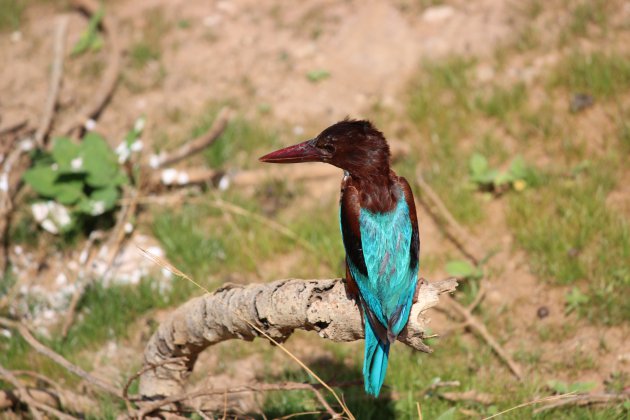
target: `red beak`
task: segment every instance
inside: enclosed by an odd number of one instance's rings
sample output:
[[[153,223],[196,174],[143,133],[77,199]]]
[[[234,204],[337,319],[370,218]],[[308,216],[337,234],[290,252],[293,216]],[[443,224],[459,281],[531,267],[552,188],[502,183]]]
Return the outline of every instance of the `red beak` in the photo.
[[[319,149],[315,147],[312,139],[304,142],[281,149],[270,153],[259,158],[260,162],[277,163],[290,163],[313,162],[322,162],[324,158],[324,154]]]

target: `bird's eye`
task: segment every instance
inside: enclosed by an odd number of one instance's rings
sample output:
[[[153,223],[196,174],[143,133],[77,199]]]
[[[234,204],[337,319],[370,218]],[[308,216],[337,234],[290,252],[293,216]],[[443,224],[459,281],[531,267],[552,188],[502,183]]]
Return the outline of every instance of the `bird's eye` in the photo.
[[[335,146],[329,143],[322,145],[322,148],[331,154],[335,152]]]

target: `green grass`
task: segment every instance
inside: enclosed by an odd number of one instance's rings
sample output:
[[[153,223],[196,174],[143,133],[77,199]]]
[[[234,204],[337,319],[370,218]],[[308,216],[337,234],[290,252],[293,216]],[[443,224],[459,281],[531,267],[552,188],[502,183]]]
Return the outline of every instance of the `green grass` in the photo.
[[[616,162],[604,161],[589,165],[588,169],[570,178],[555,176],[549,177],[545,186],[538,189],[511,196],[508,217],[508,221],[514,232],[519,245],[528,252],[530,265],[538,277],[554,284],[580,284],[588,287],[590,300],[589,305],[581,305],[578,310],[592,320],[607,323],[618,323],[626,320],[630,311],[630,303],[624,296],[623,291],[630,287],[630,273],[625,262],[630,261],[630,226],[624,218],[606,207],[605,198],[614,186]]]
[[[585,54],[578,52],[573,52],[558,67],[552,76],[551,85],[562,87],[573,93],[588,93],[593,95],[597,98],[609,99],[614,98],[630,88],[630,58],[623,54],[598,52],[590,54]]]
[[[25,6],[23,2],[18,0],[0,0],[0,32],[12,30],[17,30],[20,24],[22,16]]]
[[[159,60],[161,56],[160,51],[158,46],[149,44],[143,40],[132,45],[129,54],[132,66],[135,68],[142,68],[146,66],[149,62]]]
[[[610,9],[609,5],[611,2],[604,0],[585,0],[578,3],[571,13],[571,19],[568,28],[570,35],[580,37],[585,37],[589,35],[589,27],[595,26],[603,30],[605,30],[608,23],[608,13]]]
[[[470,121],[475,105],[475,98],[469,78],[473,62],[458,58],[454,58],[438,63],[426,63],[420,75],[411,85],[411,95],[408,106],[408,112],[421,137],[421,147],[414,154],[420,156],[420,167],[426,179],[434,188],[458,220],[468,225],[478,222],[483,218],[479,202],[464,180],[467,168],[465,153],[458,144],[461,138],[468,133],[466,128]]]

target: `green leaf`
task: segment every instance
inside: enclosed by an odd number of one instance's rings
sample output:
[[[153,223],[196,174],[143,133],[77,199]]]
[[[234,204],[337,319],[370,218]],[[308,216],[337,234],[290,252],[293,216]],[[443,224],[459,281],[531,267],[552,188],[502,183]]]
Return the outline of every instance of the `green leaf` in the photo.
[[[463,260],[455,260],[449,261],[446,265],[446,270],[449,275],[460,278],[468,278],[477,277],[479,273],[478,272],[479,270],[468,262]]]
[[[80,181],[74,180],[76,181],[56,182],[55,185],[55,192],[54,197],[56,201],[62,204],[67,205],[71,205],[76,203],[84,196],[83,191],[83,183]]]
[[[528,175],[528,168],[525,161],[523,157],[519,155],[512,162],[510,167],[509,172],[512,176],[514,180],[525,179]]]
[[[80,159],[81,146],[72,142],[68,137],[59,137],[54,140],[52,151],[52,156],[54,160],[58,165],[60,173],[69,172],[75,172],[84,171],[80,168],[73,168],[72,161],[78,162],[74,159]]]
[[[101,7],[90,19],[88,26],[82,34],[71,52],[71,56],[77,56],[82,54],[88,50],[97,50],[101,48],[103,43],[102,38],[98,33],[98,27],[104,15],[104,9]]]
[[[488,170],[488,163],[486,158],[482,154],[478,153],[474,153],[471,157],[469,163],[470,170],[472,175],[477,176],[485,174]]]
[[[87,176],[86,183],[92,187],[99,188],[107,186],[115,185],[120,170],[116,156],[102,137],[95,133],[88,133],[84,138],[82,143],[84,163],[83,164],[87,172]]]
[[[484,185],[492,185],[494,184],[496,179],[499,175],[499,171],[495,169],[491,169],[481,174],[473,175],[472,178],[473,182]]]
[[[501,186],[505,184],[511,183],[514,180],[512,176],[509,172],[502,172],[497,175],[494,180],[494,185],[497,186]]]
[[[457,407],[452,407],[440,414],[436,419],[437,420],[452,420],[455,418],[456,408]]]
[[[40,195],[51,198],[55,196],[55,180],[58,174],[52,167],[42,165],[31,168],[24,173],[23,178],[24,182],[27,184]]]
[[[569,392],[584,393],[586,393],[594,389],[598,385],[594,382],[577,382],[569,385]]]
[[[118,200],[119,196],[119,192],[118,188],[109,186],[101,189],[95,189],[90,196],[91,201],[100,202],[104,202],[105,212],[114,208]]]

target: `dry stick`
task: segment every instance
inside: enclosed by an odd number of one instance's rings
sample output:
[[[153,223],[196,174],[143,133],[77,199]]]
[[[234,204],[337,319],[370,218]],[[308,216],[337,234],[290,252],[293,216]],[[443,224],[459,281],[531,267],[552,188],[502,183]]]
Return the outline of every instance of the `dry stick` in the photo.
[[[24,324],[1,317],[0,318],[0,326],[17,330],[27,343],[39,353],[47,357],[67,370],[83,379],[88,383],[107,392],[116,397],[121,397],[120,391],[106,381],[95,377],[79,367],[73,364],[60,355],[38,341]]]
[[[11,372],[0,365],[0,375],[19,390],[19,399],[26,403],[35,419],[44,419],[38,410],[42,410],[59,418],[65,420],[75,420],[75,417],[62,412],[54,408],[40,402],[34,399],[23,385]]]
[[[89,97],[92,99],[77,112],[73,113],[73,117],[60,130],[61,133],[69,135],[74,131],[83,127],[86,121],[96,117],[104,108],[111,96],[116,85],[119,76],[121,65],[121,48],[117,25],[114,19],[109,15],[105,15],[100,23],[103,30],[107,35],[107,43],[109,47],[109,52],[107,60],[108,66],[105,71],[100,85],[94,94]],[[91,16],[98,12],[100,6],[99,2],[92,0],[72,0],[73,7],[83,11]]]
[[[213,144],[221,135],[227,126],[232,116],[232,111],[228,108],[222,108],[217,115],[211,127],[206,133],[191,141],[187,142],[178,149],[168,154],[159,156],[155,166],[156,169],[165,167],[174,164],[199,152]]]
[[[452,215],[446,206],[435,192],[426,182],[419,171],[417,174],[417,182],[423,194],[420,195],[419,200],[436,221],[436,223],[444,229],[446,235],[464,255],[472,261],[476,266],[484,258],[466,246],[474,242],[470,236]],[[441,216],[447,224],[441,223],[440,216]],[[430,203],[424,198],[424,194],[429,198]],[[434,211],[437,210],[438,214]]]
[[[344,401],[339,397],[332,387],[331,387],[324,381],[302,361],[279,342],[274,339],[268,334],[264,331],[256,326],[252,323],[242,318],[243,321],[247,322],[250,326],[263,335],[277,346],[297,363],[308,373],[313,377],[327,390],[331,393],[340,405],[342,409],[348,416],[351,420],[355,420],[354,416],[346,405]],[[333,410],[333,419],[337,416]],[[311,383],[311,387],[313,386]]]
[[[482,420],[489,420],[493,418],[498,417],[504,414],[512,411],[518,409],[528,406],[533,405],[544,402],[549,402],[563,399],[564,398],[568,398],[574,395],[574,391],[570,393],[550,396],[541,398],[524,403],[518,405],[497,413],[488,417],[486,417]]]
[[[16,122],[10,124],[2,128],[0,128],[0,136],[4,136],[4,135],[18,131],[25,127],[26,127],[27,123],[28,123],[28,119],[23,119]],[[0,163],[2,163],[1,160]]]
[[[433,190],[424,180],[419,173],[417,179],[418,184],[424,193],[430,198],[434,205],[439,211],[443,219],[449,224],[451,233],[447,235],[455,244],[473,263],[478,264],[480,258],[467,248],[467,244],[471,242],[470,236],[456,221],[439,197]],[[488,331],[484,324],[476,319],[469,309],[466,308],[449,296],[448,300],[451,305],[465,320],[465,325],[469,326],[488,343],[495,352],[510,369],[515,376],[520,380],[522,379],[522,368],[510,356],[494,338]],[[434,216],[436,223],[440,224],[439,218],[435,217],[435,213],[429,210],[430,214]],[[481,298],[475,300],[475,306],[480,302]],[[432,205],[425,205],[426,208],[430,209]],[[454,236],[453,231],[459,232]]]
[[[475,317],[468,309],[464,307],[451,297],[447,295],[447,300],[457,313],[464,318],[465,325],[469,326],[473,330],[485,340],[495,352],[507,365],[515,376],[521,381],[523,377],[521,366],[516,363],[487,330],[486,326]]]
[[[132,413],[132,417],[140,419],[166,405],[177,403],[187,400],[202,397],[252,392],[284,391],[305,390],[320,389],[324,387],[318,384],[295,382],[283,382],[285,383],[272,384],[262,383],[250,385],[244,385],[232,388],[218,389],[205,389],[183,393],[165,398],[161,400],[150,403],[134,413]],[[336,384],[332,385],[337,387],[348,386],[353,386],[359,384],[355,382]]]
[[[63,16],[58,19],[53,50],[53,61],[51,75],[50,85],[47,99],[45,103],[43,114],[38,128],[35,134],[35,142],[38,147],[42,148],[52,122],[55,109],[57,102],[62,80],[66,32],[69,20],[68,16]]]
[[[534,410],[534,414],[567,405],[577,405],[579,406],[595,404],[602,404],[615,403],[625,401],[630,401],[630,393],[622,393],[620,394],[593,394],[573,395],[559,401],[556,401]]]
[[[171,363],[175,363],[184,361],[188,358],[185,357],[176,357],[174,358],[166,359],[158,363],[150,364],[145,366],[129,378],[124,387],[122,393],[122,397],[129,402],[132,398],[128,395],[128,391],[132,383],[137,379],[143,374],[148,371],[167,364]]]

